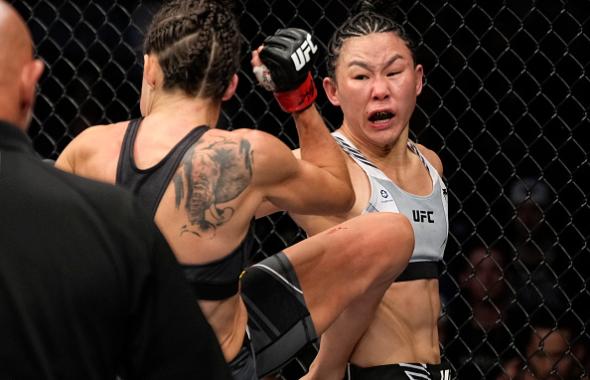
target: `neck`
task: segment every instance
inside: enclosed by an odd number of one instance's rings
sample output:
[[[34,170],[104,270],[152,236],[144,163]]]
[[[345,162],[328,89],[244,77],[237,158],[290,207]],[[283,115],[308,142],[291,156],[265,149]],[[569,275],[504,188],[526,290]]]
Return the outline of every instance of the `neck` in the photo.
[[[371,161],[379,166],[383,165],[392,168],[399,166],[403,168],[412,157],[407,148],[408,136],[408,127],[405,128],[395,140],[390,143],[380,144],[363,137],[355,135],[345,122],[340,130],[366,157]]]
[[[216,126],[219,116],[221,108],[221,102],[215,101],[209,98],[189,97],[183,94],[173,93],[168,94],[156,95],[155,96],[152,106],[146,116],[146,119],[164,119],[167,125],[173,125],[186,126],[186,128],[192,128],[197,125],[207,125],[212,128]]]
[[[9,111],[13,109],[18,106],[14,102],[9,99],[5,99],[0,97],[0,120],[11,124],[15,126],[24,131],[27,129],[22,127],[22,117],[18,113],[14,112]],[[0,91],[2,91],[1,87]]]

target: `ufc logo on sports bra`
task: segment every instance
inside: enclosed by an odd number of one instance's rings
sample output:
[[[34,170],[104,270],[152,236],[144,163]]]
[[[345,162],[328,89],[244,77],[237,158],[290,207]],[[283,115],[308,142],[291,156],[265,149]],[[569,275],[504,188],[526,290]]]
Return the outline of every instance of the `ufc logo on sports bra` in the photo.
[[[434,211],[416,210],[412,210],[412,214],[414,222],[418,222],[422,223],[426,222],[430,223],[434,223],[433,215]]]
[[[310,60],[310,52],[314,54],[317,50],[317,46],[313,44],[310,33],[308,33],[305,41],[301,45],[291,56],[291,58],[295,66],[296,71],[301,70]]]

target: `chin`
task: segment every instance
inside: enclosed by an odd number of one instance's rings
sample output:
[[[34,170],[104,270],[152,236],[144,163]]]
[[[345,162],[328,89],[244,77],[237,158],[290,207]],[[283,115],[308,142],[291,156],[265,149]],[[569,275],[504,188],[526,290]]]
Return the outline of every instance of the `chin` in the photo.
[[[391,145],[397,141],[401,135],[401,131],[397,128],[393,126],[385,126],[377,125],[379,126],[369,125],[365,130],[366,135],[374,142],[380,145]]]
[[[389,132],[395,128],[395,126],[391,123],[374,123],[369,121],[365,121],[365,124],[364,129],[370,133],[376,133]]]

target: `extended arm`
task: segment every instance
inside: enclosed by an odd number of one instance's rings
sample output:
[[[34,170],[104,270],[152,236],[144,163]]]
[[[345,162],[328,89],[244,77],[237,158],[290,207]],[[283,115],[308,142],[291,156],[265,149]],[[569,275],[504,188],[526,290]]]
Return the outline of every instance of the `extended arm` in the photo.
[[[272,90],[282,109],[292,113],[298,133],[301,155],[299,174],[293,178],[297,178],[303,175],[302,181],[309,181],[303,191],[314,195],[310,202],[327,203],[342,200],[346,207],[326,207],[320,210],[311,212],[315,214],[337,213],[348,211],[354,202],[354,194],[348,173],[344,155],[332,137],[314,103],[317,93],[310,70],[314,58],[318,48],[313,42],[310,34],[302,30],[292,28],[280,30],[274,35],[265,40],[264,46],[253,52],[252,64],[260,82],[266,89]],[[287,206],[276,196],[273,202],[274,207],[267,201],[257,216],[284,209],[294,212],[299,212]],[[311,167],[320,168],[321,172],[314,171]],[[310,213],[307,209],[301,213]]]
[[[342,180],[326,169],[304,160],[300,160],[295,157],[287,146],[274,136],[260,131],[250,130],[247,138],[252,142],[252,161],[254,165],[253,185],[261,191],[265,206],[275,206],[277,210],[285,210],[299,214],[309,214],[326,215],[348,211],[354,202],[354,195],[349,183],[346,171],[346,180]]]

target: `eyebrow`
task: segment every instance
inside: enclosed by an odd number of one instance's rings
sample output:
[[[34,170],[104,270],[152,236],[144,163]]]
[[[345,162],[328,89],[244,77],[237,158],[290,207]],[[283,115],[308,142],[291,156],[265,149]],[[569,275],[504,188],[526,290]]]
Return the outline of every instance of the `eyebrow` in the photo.
[[[348,67],[357,66],[369,70],[371,69],[373,65],[364,61],[358,60],[351,60],[353,61],[349,62]],[[386,67],[394,63],[396,60],[405,58],[403,56],[399,54],[395,54],[386,62],[385,67]]]

